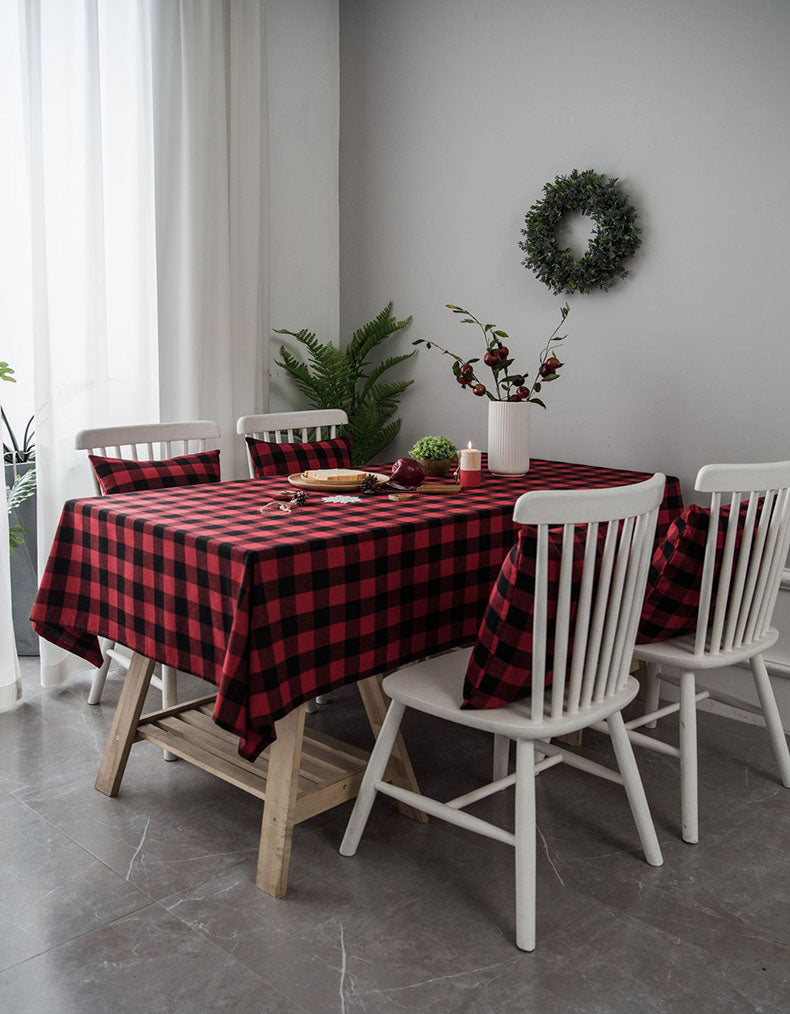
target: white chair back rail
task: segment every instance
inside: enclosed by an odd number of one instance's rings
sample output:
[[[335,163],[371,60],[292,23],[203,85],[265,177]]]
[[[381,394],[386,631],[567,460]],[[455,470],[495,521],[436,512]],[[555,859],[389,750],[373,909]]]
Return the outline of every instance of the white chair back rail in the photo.
[[[549,661],[553,674],[550,709],[551,718],[558,719],[622,693],[627,678],[643,601],[659,508],[664,495],[665,476],[660,473],[641,483],[611,489],[588,491],[545,490],[526,493],[515,503],[514,522],[536,527],[536,563],[533,622],[531,720],[541,722],[545,713],[545,680]],[[553,652],[548,658],[548,623],[547,619],[549,528],[563,525]],[[574,558],[576,547],[575,526],[586,527],[572,649],[570,645]],[[598,561],[599,525],[606,524],[603,553]]]
[[[217,423],[209,420],[189,421],[145,424],[87,429],[80,431],[75,438],[75,449],[105,456],[112,456],[134,460],[160,460],[183,454],[205,452],[207,440],[213,440],[221,436]],[[101,489],[95,475],[93,475],[94,486],[100,495]]]
[[[695,485],[697,491],[711,494],[709,526],[703,567],[695,642],[695,655],[715,655],[751,644],[764,636],[770,625],[786,562],[790,540],[790,461],[773,463],[742,465],[707,465],[699,471]],[[716,545],[721,513],[727,505],[729,510],[718,573],[716,569]],[[741,505],[748,500],[740,547],[735,551]]]
[[[294,443],[307,442],[312,430],[316,440],[331,439],[338,435],[338,427],[348,424],[348,417],[342,409],[327,409],[250,415],[240,417],[237,422],[237,433],[242,436],[279,443]],[[254,477],[254,469],[248,446],[247,454],[250,477]]]

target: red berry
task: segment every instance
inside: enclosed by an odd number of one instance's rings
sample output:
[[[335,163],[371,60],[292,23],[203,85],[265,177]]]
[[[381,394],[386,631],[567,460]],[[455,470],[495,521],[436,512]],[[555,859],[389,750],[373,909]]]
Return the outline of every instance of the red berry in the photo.
[[[469,378],[464,376],[456,376],[456,379],[459,384],[463,386],[467,386],[471,382]]]
[[[521,400],[525,400],[529,398],[530,392],[529,388],[523,386],[519,386],[517,390],[517,394]]]
[[[499,356],[495,350],[492,350],[485,353],[484,357],[484,361],[487,366],[492,367],[498,365],[499,361]]]
[[[477,383],[473,388],[473,392],[476,396],[480,397],[486,394],[486,390],[485,386],[481,383]]]
[[[541,376],[546,376],[555,372],[564,365],[556,356],[552,355],[546,362],[541,365],[540,370]]]
[[[525,378],[523,375],[519,375],[514,378],[513,383],[518,387],[522,386],[525,382]]]
[[[508,401],[511,402],[520,402],[521,400],[520,396],[516,393],[517,394],[512,394],[508,397]]]
[[[501,361],[503,361],[507,359],[509,355],[509,349],[505,346],[500,346],[498,350],[498,354]]]
[[[460,368],[461,375],[465,377],[471,377],[474,371],[472,365],[468,363],[464,363]]]

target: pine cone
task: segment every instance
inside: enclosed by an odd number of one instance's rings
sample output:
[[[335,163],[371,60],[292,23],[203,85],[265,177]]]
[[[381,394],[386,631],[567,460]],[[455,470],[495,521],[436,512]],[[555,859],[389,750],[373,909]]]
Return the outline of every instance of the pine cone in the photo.
[[[296,506],[302,506],[306,504],[308,499],[307,494],[303,491],[299,490],[294,493],[291,499],[291,503]]]
[[[372,475],[367,475],[361,484],[360,491],[363,495],[371,495],[377,492],[380,484],[377,478]]]

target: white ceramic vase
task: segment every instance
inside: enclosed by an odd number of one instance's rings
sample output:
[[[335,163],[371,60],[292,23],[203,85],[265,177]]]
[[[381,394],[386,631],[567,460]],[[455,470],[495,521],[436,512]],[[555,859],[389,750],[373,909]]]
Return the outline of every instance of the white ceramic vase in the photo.
[[[491,472],[496,474],[517,476],[526,474],[530,466],[530,415],[533,406],[528,402],[489,401],[488,436],[488,467]]]

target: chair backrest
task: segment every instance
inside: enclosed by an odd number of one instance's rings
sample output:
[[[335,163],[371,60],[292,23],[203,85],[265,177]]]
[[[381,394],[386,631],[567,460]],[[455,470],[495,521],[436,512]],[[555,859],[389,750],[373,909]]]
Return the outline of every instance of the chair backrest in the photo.
[[[206,450],[206,441],[217,439],[221,435],[217,423],[207,420],[145,424],[87,429],[79,432],[75,439],[75,449],[97,454],[135,460],[154,460],[170,458],[176,455],[202,452]],[[94,473],[93,477],[94,487],[101,496],[102,491]]]
[[[516,503],[513,516],[515,523],[537,526],[532,657],[532,720],[544,719],[546,674],[549,667],[553,673],[550,708],[551,718],[575,713],[593,703],[600,703],[622,691],[627,678],[644,597],[659,507],[664,495],[665,475],[658,473],[650,479],[633,485],[595,490],[541,490],[523,494]],[[556,608],[552,647],[548,644],[549,538],[559,543],[560,560],[556,578]],[[571,632],[571,615],[575,597],[576,615]],[[574,598],[574,584],[579,592]]]
[[[696,491],[711,494],[709,524],[702,575],[695,641],[695,654],[716,654],[749,644],[763,636],[769,628],[778,594],[790,543],[790,461],[772,463],[707,465],[699,471],[695,484]],[[729,510],[720,562],[716,568],[717,539],[724,496],[729,498]],[[740,521],[741,504],[748,499],[744,521]],[[741,546],[735,552],[738,530],[742,523]]]
[[[337,436],[339,426],[348,424],[347,414],[343,410],[333,409],[260,414],[240,417],[237,422],[237,434],[277,443],[302,443],[311,439],[320,440],[333,438]],[[250,478],[255,476],[252,459],[247,444],[247,456]]]

